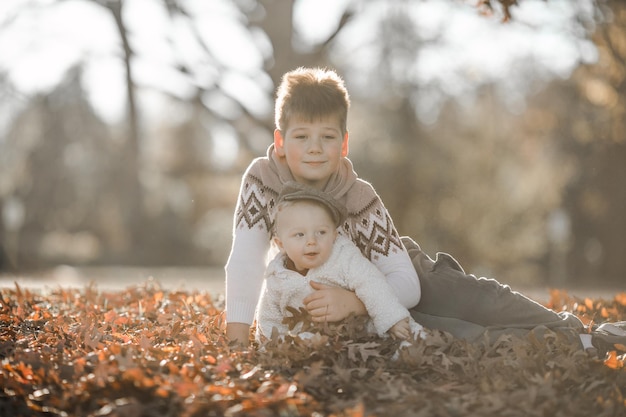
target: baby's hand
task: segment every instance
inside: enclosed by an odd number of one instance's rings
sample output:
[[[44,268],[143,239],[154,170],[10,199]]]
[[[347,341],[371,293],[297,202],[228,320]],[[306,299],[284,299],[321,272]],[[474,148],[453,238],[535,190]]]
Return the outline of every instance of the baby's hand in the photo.
[[[411,331],[408,318],[407,318],[400,321],[395,324],[389,329],[389,333],[394,337],[399,339],[408,340],[411,335]]]

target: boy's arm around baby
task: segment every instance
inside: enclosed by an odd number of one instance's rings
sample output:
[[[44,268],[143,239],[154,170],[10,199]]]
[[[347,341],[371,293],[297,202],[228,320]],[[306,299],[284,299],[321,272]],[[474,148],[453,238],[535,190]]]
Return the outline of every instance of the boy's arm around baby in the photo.
[[[347,287],[354,292],[359,299],[363,302],[378,334],[382,335],[398,322],[410,316],[409,311],[401,304],[386,278],[371,262],[364,257],[355,245],[348,241],[350,243],[343,243],[340,256],[342,267],[341,273]]]

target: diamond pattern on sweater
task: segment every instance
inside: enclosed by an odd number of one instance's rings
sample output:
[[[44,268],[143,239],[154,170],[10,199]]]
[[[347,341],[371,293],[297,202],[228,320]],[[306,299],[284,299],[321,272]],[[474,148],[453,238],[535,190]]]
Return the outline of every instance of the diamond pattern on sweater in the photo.
[[[374,199],[359,213],[355,214],[354,230],[353,239],[365,257],[373,261],[379,253],[384,256],[388,256],[390,252],[402,249],[402,244],[399,236],[387,211],[380,207],[378,199]]]
[[[379,198],[375,196],[358,211],[349,213],[349,217],[341,229],[340,233],[351,238],[359,248],[364,256],[372,262],[381,255],[385,257],[392,253],[403,250],[402,243],[391,218]],[[263,186],[261,179],[249,173],[244,179],[236,214],[236,222],[237,228],[260,228],[269,232],[272,226],[269,212],[273,209],[278,192],[269,187]]]
[[[241,196],[237,210],[236,217],[236,224],[238,228],[245,227],[249,229],[260,227],[264,230],[270,230],[271,226],[271,222],[269,212],[274,206],[277,193],[273,190],[262,186],[261,180],[251,175],[246,178],[242,187]]]

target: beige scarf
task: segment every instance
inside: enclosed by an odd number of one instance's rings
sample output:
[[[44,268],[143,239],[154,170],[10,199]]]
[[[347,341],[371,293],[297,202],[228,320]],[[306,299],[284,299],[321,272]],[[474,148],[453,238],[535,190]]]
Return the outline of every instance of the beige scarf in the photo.
[[[268,147],[267,154],[269,164],[254,164],[259,166],[261,172],[258,173],[261,177],[262,184],[272,189],[278,193],[285,183],[295,180],[286,162],[285,157],[279,157],[274,150],[274,145],[272,144]],[[357,175],[354,170],[351,161],[347,158],[341,158],[340,164],[336,172],[332,174],[324,190],[323,191],[331,195],[338,200],[345,200],[346,195],[357,180]]]

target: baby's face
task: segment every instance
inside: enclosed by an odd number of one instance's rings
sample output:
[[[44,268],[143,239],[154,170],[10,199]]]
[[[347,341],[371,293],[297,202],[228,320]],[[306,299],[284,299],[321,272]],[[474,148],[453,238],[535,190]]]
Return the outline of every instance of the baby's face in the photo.
[[[284,251],[293,263],[297,271],[304,274],[310,269],[318,267],[327,261],[331,254],[333,245],[337,235],[336,227],[328,211],[317,203],[304,200],[295,203],[281,209],[277,214],[276,225],[276,242],[280,249]]]

